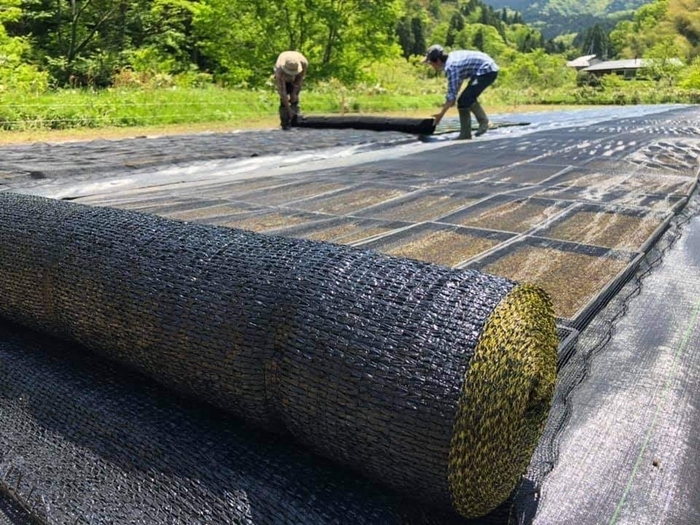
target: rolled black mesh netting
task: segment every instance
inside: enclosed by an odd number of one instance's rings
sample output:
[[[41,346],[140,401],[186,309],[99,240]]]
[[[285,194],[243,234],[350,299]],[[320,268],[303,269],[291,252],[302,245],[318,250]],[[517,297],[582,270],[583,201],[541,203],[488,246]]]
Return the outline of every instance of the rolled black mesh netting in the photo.
[[[413,134],[428,135],[433,134],[435,130],[434,119],[432,118],[425,119],[411,118],[397,118],[378,116],[357,115],[341,116],[336,115],[326,116],[317,115],[319,116],[304,116],[300,117],[295,121],[295,125],[299,127],[328,129],[332,128],[337,129],[358,129],[376,131],[393,131]]]
[[[461,271],[332,244],[260,235],[251,232],[173,221],[145,214],[82,205],[3,192],[0,205],[0,315],[15,323],[82,344],[105,356],[134,367],[162,383],[278,433],[288,433],[312,451],[370,477],[404,495],[471,517],[487,514],[507,498],[525,470],[546,418],[555,380],[557,338],[552,307],[546,295],[538,289],[474,271]]]

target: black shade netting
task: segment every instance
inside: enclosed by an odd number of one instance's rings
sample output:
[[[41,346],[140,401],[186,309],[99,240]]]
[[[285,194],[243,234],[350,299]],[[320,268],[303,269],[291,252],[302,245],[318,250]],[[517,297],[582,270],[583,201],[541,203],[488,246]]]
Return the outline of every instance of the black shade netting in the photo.
[[[434,133],[435,129],[434,119],[403,118],[376,116],[351,115],[347,116],[319,116],[303,116],[296,119],[295,124],[298,127],[328,129],[358,129],[376,131],[393,131],[414,134],[429,135]]]
[[[486,514],[507,498],[526,468],[546,418],[555,379],[557,335],[550,301],[541,290],[471,270],[456,270],[332,244],[254,234],[246,231],[185,223],[128,211],[93,207],[4,192],[0,197],[0,315],[15,323],[77,343],[134,368],[168,386],[279,434],[289,434],[315,453],[352,468],[402,494],[470,517]]]

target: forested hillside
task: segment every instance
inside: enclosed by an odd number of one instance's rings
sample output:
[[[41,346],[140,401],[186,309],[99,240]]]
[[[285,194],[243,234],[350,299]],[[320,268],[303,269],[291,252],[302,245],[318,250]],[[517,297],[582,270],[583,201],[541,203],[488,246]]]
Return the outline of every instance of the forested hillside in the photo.
[[[634,10],[648,3],[650,0],[595,0],[591,1],[575,0],[486,0],[487,4],[498,9],[505,7],[521,12],[525,21],[541,31],[546,38],[553,38],[559,35],[580,32],[582,28],[587,28],[599,23],[605,26],[610,26],[623,19],[630,17]]]
[[[610,34],[610,40],[622,57],[640,57],[644,56],[664,58],[669,57],[678,57],[687,61],[692,61],[700,55],[700,0],[657,0],[637,10],[632,20],[621,22]]]

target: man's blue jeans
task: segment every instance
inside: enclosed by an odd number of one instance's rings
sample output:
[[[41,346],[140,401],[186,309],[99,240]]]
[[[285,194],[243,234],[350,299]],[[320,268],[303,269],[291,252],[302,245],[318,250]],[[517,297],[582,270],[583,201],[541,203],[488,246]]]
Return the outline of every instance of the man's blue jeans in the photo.
[[[496,80],[498,72],[492,72],[472,78],[467,86],[458,98],[457,105],[458,108],[470,108],[475,103],[482,92]]]

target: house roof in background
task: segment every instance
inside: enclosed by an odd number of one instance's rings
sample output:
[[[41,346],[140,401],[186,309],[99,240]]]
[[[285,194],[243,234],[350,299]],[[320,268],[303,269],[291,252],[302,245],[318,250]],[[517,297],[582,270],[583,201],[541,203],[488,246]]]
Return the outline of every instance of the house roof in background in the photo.
[[[596,59],[597,55],[594,54],[582,56],[570,61],[567,61],[566,65],[569,67],[585,67],[590,66],[592,60]]]
[[[626,59],[622,60],[616,60],[597,63],[582,70],[588,72],[611,70],[638,69],[653,64],[654,59]],[[667,61],[675,65],[683,65],[679,59],[675,58],[671,58]]]

